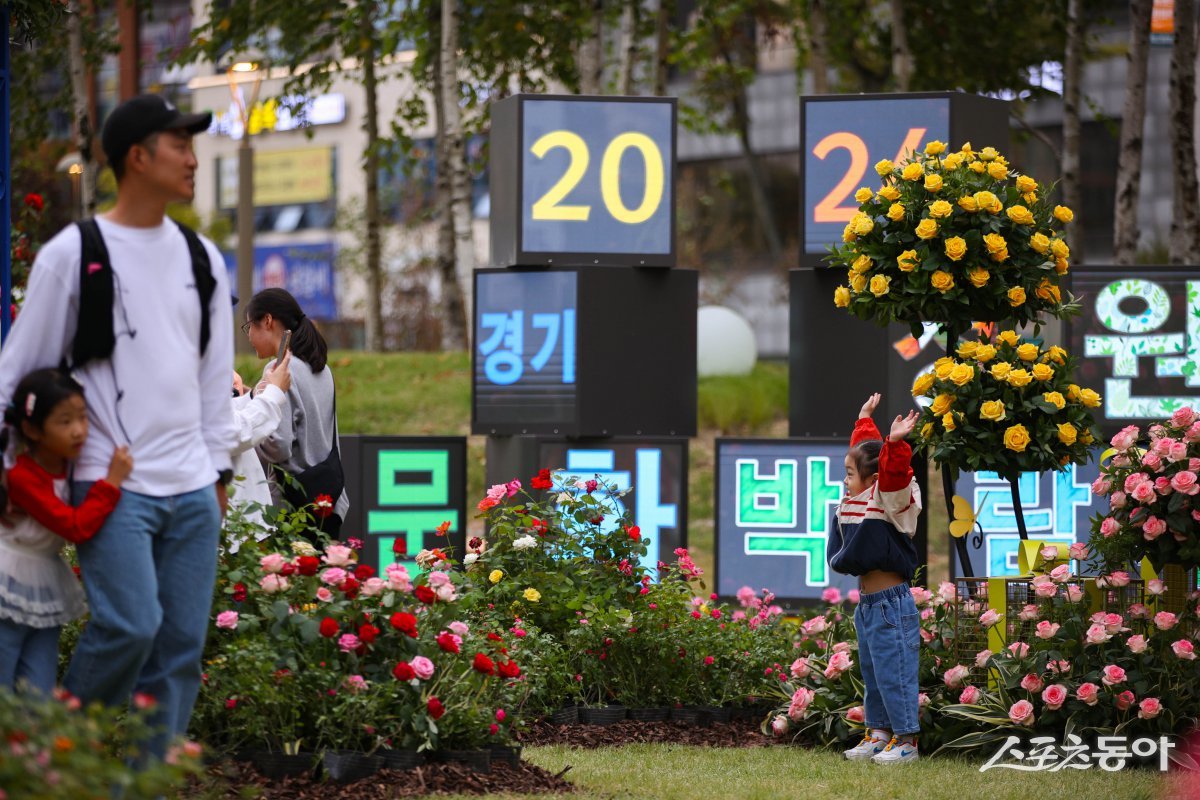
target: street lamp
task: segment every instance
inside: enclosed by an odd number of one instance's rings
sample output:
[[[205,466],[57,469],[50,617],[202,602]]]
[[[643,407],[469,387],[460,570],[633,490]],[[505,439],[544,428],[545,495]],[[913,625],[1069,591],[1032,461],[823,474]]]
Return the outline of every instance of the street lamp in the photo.
[[[230,64],[227,71],[230,91],[242,125],[242,134],[238,151],[237,260],[237,292],[239,303],[234,320],[236,326],[240,326],[253,293],[254,242],[253,151],[251,140],[250,119],[252,111],[257,102],[263,76],[265,71],[258,60],[242,59]],[[251,351],[249,341],[245,336],[235,335],[236,348],[238,352],[247,353]],[[245,100],[239,87],[240,83],[251,83],[249,103]]]

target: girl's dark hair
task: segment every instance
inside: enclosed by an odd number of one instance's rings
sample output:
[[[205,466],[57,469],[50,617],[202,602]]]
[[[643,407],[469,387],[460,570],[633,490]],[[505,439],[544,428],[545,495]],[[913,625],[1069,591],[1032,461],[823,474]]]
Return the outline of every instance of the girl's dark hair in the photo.
[[[308,364],[314,374],[322,371],[326,367],[328,347],[323,337],[314,324],[303,312],[299,304],[288,291],[278,288],[269,288],[259,292],[252,297],[247,307],[247,318],[253,322],[260,322],[268,313],[286,328],[292,331],[290,346],[293,355]]]
[[[850,455],[860,478],[864,479],[879,472],[879,459],[883,444],[882,440],[869,440],[859,443],[850,450]]]
[[[4,421],[20,434],[22,422],[28,422],[39,431],[54,408],[64,400],[76,395],[83,396],[83,387],[64,371],[52,367],[28,373],[18,384],[12,402],[4,411]],[[7,429],[0,436],[0,449],[7,447]]]

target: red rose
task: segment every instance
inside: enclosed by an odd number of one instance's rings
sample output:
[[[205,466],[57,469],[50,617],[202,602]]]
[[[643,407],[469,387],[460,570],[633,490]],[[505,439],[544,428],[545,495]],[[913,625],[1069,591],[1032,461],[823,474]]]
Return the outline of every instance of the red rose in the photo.
[[[316,575],[320,568],[320,561],[318,557],[314,556],[300,556],[298,560],[298,565],[297,570],[301,576],[312,576]]]
[[[397,556],[407,556],[407,551],[406,540],[402,537],[398,537],[394,539],[392,548],[393,550],[393,554]]]
[[[436,642],[442,651],[453,653],[460,653],[460,647],[453,634],[443,630],[436,638]]]
[[[284,576],[289,576],[295,574],[296,570],[296,566],[290,562],[285,562],[282,566],[280,570],[280,574]]]
[[[232,595],[233,602],[243,602],[247,599],[248,591],[245,584],[240,582],[235,584]]]
[[[314,508],[314,515],[318,518],[326,518],[332,514],[334,509],[334,502],[330,495],[326,494],[320,494],[316,496],[313,504]]]
[[[640,540],[640,527],[635,525],[627,528],[626,530],[630,538],[636,541]]]
[[[369,644],[373,643],[380,633],[380,630],[375,626],[369,623],[361,626],[358,633],[359,639],[364,643]]]
[[[370,566],[366,564],[359,564],[354,571],[354,577],[359,581],[364,581],[374,576],[376,571]]]
[[[417,623],[417,619],[414,615],[404,612],[397,612],[392,614],[389,621],[393,628],[407,635],[411,638],[417,638],[418,634]]]
[[[414,590],[414,595],[418,601],[424,604],[431,605],[436,601],[436,595],[434,591],[427,586],[423,585],[421,586],[417,586]]]
[[[493,632],[487,632],[486,638],[491,641],[503,641],[501,636]]]
[[[495,666],[492,660],[482,653],[476,653],[472,666],[477,671],[488,675],[493,674],[495,670]]]
[[[435,720],[439,719],[445,714],[445,708],[439,699],[435,697],[431,697],[427,703],[427,709],[431,718]]]
[[[414,669],[407,661],[399,661],[393,669],[392,674],[397,680],[404,681],[410,681],[416,678],[416,674]]]
[[[238,702],[236,697],[229,697],[225,702],[225,709],[231,710],[235,708]]]
[[[319,631],[322,636],[329,638],[331,638],[337,635],[339,631],[338,623],[332,618],[326,617],[320,622]]]
[[[24,201],[27,206],[36,211],[41,212],[44,207],[44,202],[42,196],[36,193],[30,193],[25,196]]]
[[[339,589],[345,594],[347,598],[352,600],[356,598],[358,594],[360,586],[359,582],[353,578],[348,577],[339,585]]]
[[[531,488],[538,490],[547,490],[552,488],[552,482],[549,469],[544,468],[539,470],[538,474],[531,478],[530,483]]]
[[[506,678],[516,678],[520,676],[521,672],[519,667],[514,661],[509,660],[501,662],[498,669],[500,675]]]

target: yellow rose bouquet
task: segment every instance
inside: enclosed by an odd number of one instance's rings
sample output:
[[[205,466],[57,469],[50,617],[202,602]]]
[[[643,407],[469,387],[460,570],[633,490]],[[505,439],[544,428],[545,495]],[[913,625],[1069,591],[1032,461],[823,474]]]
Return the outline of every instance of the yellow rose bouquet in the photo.
[[[834,302],[856,316],[882,324],[900,320],[916,327],[922,321],[944,322],[962,330],[973,321],[1011,320],[1018,324],[1040,320],[1042,313],[1061,318],[1078,312],[1078,305],[1060,287],[1060,280],[1068,272],[1070,250],[1060,231],[1074,218],[1071,209],[1051,203],[1049,188],[1011,169],[1004,157],[989,147],[976,152],[968,142],[957,152],[946,154],[946,144],[934,140],[901,164],[883,160],[874,167],[883,180],[880,189],[860,188],[854,197],[860,209],[845,227],[842,246],[832,248],[826,261],[847,271],[847,283],[835,289]]]
[[[1025,340],[1012,330],[1005,330],[994,341],[968,339],[959,343],[955,355],[938,359],[931,371],[918,376],[911,390],[914,397],[927,399],[917,423],[920,438],[936,463],[970,471],[989,470],[1010,478],[1023,471],[1060,470],[1070,463],[1083,464],[1089,459],[1096,434],[1092,410],[1102,402],[1099,394],[1070,382],[1076,362],[1063,348]]]

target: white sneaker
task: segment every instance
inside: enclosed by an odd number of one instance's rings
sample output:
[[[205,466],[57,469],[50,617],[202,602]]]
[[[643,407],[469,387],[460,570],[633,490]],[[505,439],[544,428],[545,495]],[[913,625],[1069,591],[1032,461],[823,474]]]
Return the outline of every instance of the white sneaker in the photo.
[[[916,743],[911,740],[898,741],[894,735],[886,746],[878,753],[871,758],[875,764],[888,765],[915,762],[918,758],[918,748]]]
[[[876,736],[872,732],[868,732],[859,744],[843,753],[845,759],[852,760],[865,760],[873,758],[877,754],[882,752],[887,742],[886,738]]]

